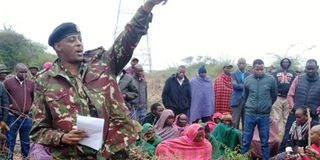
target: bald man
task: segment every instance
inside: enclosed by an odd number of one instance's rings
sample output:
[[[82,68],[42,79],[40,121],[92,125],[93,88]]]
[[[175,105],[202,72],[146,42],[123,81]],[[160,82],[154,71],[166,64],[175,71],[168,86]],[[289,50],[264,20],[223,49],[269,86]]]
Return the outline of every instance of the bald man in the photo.
[[[239,58],[237,65],[238,66],[238,70],[237,70],[231,74],[232,79],[233,91],[231,97],[231,106],[233,122],[233,126],[236,128],[239,128],[239,123],[241,118],[242,125],[242,128],[244,128],[244,114],[243,97],[244,85],[243,87],[244,81],[244,79],[250,75],[250,74],[246,69],[247,64],[245,59],[243,58]]]
[[[144,77],[144,73],[143,66],[139,64],[136,64],[134,67],[133,83],[135,87],[138,91],[138,95],[133,101],[132,99],[131,117],[136,120],[140,122],[142,124],[143,121],[146,116],[147,112],[147,83]]]
[[[16,141],[16,137],[18,132],[19,132],[21,143],[21,149],[22,155],[25,159],[27,157],[29,152],[30,144],[29,134],[32,126],[32,122],[31,107],[33,102],[34,92],[34,81],[27,79],[28,69],[26,65],[22,63],[18,63],[15,67],[15,76],[8,79],[4,81],[4,85],[8,92],[10,103],[10,107],[9,114],[7,119],[7,123],[10,127],[10,130],[7,135],[9,144],[9,150],[13,153]],[[12,154],[11,156],[12,159]]]
[[[311,141],[312,145],[310,147],[306,147],[305,152],[304,152],[303,148],[300,152],[301,158],[301,160],[320,160],[320,126],[319,124],[313,127],[312,126],[311,133]]]

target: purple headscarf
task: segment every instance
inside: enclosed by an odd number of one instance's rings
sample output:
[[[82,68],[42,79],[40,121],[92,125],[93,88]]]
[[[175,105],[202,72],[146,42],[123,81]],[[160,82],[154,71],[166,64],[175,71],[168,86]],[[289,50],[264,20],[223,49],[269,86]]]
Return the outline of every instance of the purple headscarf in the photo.
[[[164,127],[166,121],[170,115],[174,116],[174,114],[172,110],[167,109],[163,111],[159,119],[155,125],[156,133],[159,136],[164,140],[171,139],[179,137],[179,133],[177,128],[176,128],[173,123],[171,126],[166,126]]]

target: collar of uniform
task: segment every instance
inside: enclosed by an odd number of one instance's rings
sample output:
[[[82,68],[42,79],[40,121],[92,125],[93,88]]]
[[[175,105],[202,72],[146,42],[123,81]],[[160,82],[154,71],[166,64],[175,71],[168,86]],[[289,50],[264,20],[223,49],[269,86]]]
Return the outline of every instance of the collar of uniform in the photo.
[[[76,77],[74,76],[66,69],[62,66],[60,61],[58,58],[53,64],[53,66],[49,69],[48,74],[53,77],[60,76],[61,76],[69,80],[70,80],[71,77]],[[81,75],[84,75],[84,73],[86,69],[84,62],[81,62],[80,66],[79,73],[82,73]],[[82,76],[81,79],[83,78]],[[79,75],[80,78],[80,74]]]

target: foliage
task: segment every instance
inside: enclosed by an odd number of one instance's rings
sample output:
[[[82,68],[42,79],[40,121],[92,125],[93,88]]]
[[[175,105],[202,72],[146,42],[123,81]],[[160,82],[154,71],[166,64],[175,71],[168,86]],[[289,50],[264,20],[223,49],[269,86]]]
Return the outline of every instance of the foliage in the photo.
[[[243,160],[248,159],[249,152],[248,152],[245,154],[241,154],[240,151],[240,147],[238,147],[234,150],[232,150],[227,147],[225,147],[225,154],[223,158],[220,159],[227,160]]]
[[[8,27],[4,26],[4,30],[0,30],[0,63],[2,63],[6,65],[9,69],[13,68],[15,64],[20,63],[24,63],[29,66],[34,66],[41,67],[42,64],[47,61],[53,61],[56,57],[55,55],[45,52],[46,47],[38,42],[34,42],[28,39],[21,34],[16,32],[12,27]]]

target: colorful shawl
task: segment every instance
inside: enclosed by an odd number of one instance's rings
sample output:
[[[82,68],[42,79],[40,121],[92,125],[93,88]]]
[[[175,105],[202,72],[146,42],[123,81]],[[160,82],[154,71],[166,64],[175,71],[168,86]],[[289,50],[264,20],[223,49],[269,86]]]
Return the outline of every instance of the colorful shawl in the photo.
[[[191,88],[191,102],[190,113],[189,122],[192,123],[198,119],[200,119],[203,117],[208,117],[212,115],[214,111],[214,93],[212,81],[207,77],[203,78],[199,76],[195,76],[190,82]]]
[[[290,129],[289,134],[290,135],[292,136],[288,138],[290,138],[294,140],[301,140],[305,137],[308,137],[308,126],[309,122],[308,124],[309,121],[308,121],[303,125],[301,126],[301,130],[298,130],[298,126],[296,122],[297,121],[294,121]]]
[[[179,119],[181,115],[182,115],[184,114],[180,114],[176,116],[174,124],[176,128],[177,128],[179,132],[179,136],[182,136],[184,132],[186,127],[189,126],[188,122],[186,126],[180,126],[179,123]]]
[[[136,146],[142,147],[142,149],[147,151],[149,156],[153,156],[155,153],[156,148],[158,144],[162,142],[162,138],[159,136],[155,135],[154,140],[152,141],[147,141],[143,138],[144,136],[147,132],[149,128],[153,128],[154,129],[152,125],[149,123],[145,123],[142,130],[140,139],[136,142]]]
[[[205,139],[201,142],[195,142],[193,141],[197,135],[200,128],[204,128],[199,124],[192,124],[186,128],[185,136],[180,137],[175,139],[163,141],[163,142],[159,144],[156,150],[156,156],[157,154],[159,160],[212,160],[212,147],[208,140]]]
[[[313,149],[319,153],[320,155],[320,146],[315,145],[317,144],[312,144],[311,147]],[[302,156],[301,159],[302,160],[314,160],[306,156]]]
[[[230,105],[230,101],[231,95],[233,90],[231,80],[231,76],[223,73],[215,80],[214,86],[215,100],[215,111],[220,113],[231,112]]]
[[[159,119],[155,125],[156,133],[159,136],[164,140],[171,139],[179,137],[179,133],[177,128],[173,125],[164,127],[165,123],[167,119],[170,115],[174,116],[174,114],[172,110],[167,109],[163,111]]]
[[[279,129],[277,124],[274,120],[270,119],[270,124],[269,137],[268,144],[269,142],[270,154],[271,157],[276,155],[278,151],[279,147],[281,141],[279,137]],[[256,126],[254,133],[252,143],[253,151],[255,154],[257,156],[262,158],[261,145],[258,128]]]

